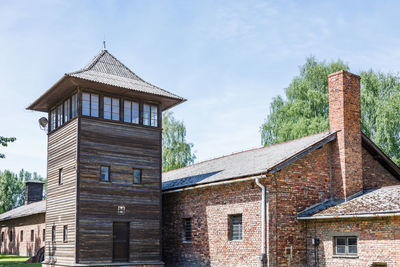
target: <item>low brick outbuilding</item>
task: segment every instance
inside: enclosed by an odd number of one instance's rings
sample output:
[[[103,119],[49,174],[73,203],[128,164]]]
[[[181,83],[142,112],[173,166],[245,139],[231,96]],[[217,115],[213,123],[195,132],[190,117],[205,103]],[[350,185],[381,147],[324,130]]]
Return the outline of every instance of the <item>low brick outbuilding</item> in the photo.
[[[329,75],[330,131],[271,146],[238,153],[199,163],[163,174],[163,257],[167,266],[375,266],[400,266],[400,235],[399,231],[400,199],[400,170],[361,130],[359,76],[343,71]],[[342,209],[348,212],[338,215],[332,211]],[[324,212],[333,216],[321,218]],[[361,212],[362,216],[348,215]]]

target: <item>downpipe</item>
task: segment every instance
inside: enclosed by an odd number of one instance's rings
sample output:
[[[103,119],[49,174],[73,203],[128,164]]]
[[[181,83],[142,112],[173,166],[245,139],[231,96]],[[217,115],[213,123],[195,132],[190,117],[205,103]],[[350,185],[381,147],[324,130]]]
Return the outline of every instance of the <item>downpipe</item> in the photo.
[[[267,195],[267,191],[264,185],[263,185],[259,182],[259,178],[256,178],[255,182],[261,189],[261,254],[260,256],[261,266],[265,266],[270,267],[269,252],[269,203],[266,199]],[[265,234],[266,226],[267,223],[267,234]],[[265,242],[265,238],[267,235],[267,242]]]

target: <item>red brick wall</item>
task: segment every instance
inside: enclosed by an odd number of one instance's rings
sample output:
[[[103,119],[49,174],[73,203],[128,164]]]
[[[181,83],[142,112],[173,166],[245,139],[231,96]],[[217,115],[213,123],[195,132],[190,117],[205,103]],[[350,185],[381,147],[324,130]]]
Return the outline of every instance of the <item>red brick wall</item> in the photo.
[[[360,84],[360,77],[351,73],[344,71],[339,71],[328,76],[329,92],[329,116],[330,130],[337,130],[337,139],[334,143],[333,156],[333,163],[334,197],[337,199],[345,199],[359,192],[363,189],[362,158],[361,133]]]
[[[313,266],[315,262],[315,246],[311,244],[311,238],[316,237],[320,239],[320,244],[318,247],[318,257],[320,266],[371,266],[375,262],[384,262],[391,266],[400,266],[400,217],[381,217],[383,218],[359,219],[338,219],[327,221],[311,221],[307,223],[308,234],[307,237],[307,245],[308,251],[307,255],[309,266]],[[334,255],[334,236],[341,235],[358,236],[358,255],[354,258],[348,258],[338,257]]]
[[[259,262],[261,241],[260,216],[260,188],[251,181],[247,181],[173,193],[163,195],[163,260],[170,266],[210,265],[219,266],[256,266]],[[326,145],[321,149],[317,150],[290,165],[279,172],[261,180],[267,187],[269,192],[270,212],[270,259],[273,264],[285,265],[289,264],[304,265],[306,261],[305,231],[303,227],[296,219],[298,212],[313,204],[320,202],[329,197],[329,153],[330,145]],[[243,219],[243,241],[228,241],[228,215],[242,213]],[[192,217],[193,242],[189,243],[182,242],[182,218]]]
[[[30,256],[35,255],[40,248],[44,246],[43,234],[43,230],[45,227],[45,214],[37,214],[31,216],[0,222],[0,239],[1,237],[1,233],[4,233],[4,238],[3,242],[0,242],[0,254],[13,254],[23,256]],[[9,231],[13,231],[13,242],[10,242],[9,235]],[[31,230],[34,230],[34,240],[35,241],[31,242]],[[21,231],[23,231],[23,241],[21,241]]]
[[[385,186],[396,185],[400,184],[400,181],[397,179],[390,173],[376,160],[373,157],[367,150],[363,148],[363,171],[364,189],[379,188]]]

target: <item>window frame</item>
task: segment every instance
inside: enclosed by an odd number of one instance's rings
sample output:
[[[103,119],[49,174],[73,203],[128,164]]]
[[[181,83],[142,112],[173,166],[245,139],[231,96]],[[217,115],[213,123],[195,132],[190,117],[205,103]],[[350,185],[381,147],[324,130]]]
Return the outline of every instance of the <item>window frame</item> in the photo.
[[[11,231],[10,229],[9,234],[9,241],[11,244],[14,240],[14,239],[13,236],[14,238],[13,234],[14,234],[12,229]]]
[[[45,241],[46,239],[46,234],[45,236],[46,231],[45,230],[47,229],[43,228],[42,231],[42,240]]]
[[[100,104],[101,94],[97,93],[90,92],[86,91],[82,91],[81,94],[81,100],[80,98],[81,106],[81,115],[95,118],[100,118]],[[84,94],[88,94],[89,96],[89,115],[87,114],[83,114],[83,106],[84,100],[83,98]],[[94,95],[97,96],[97,116],[94,116],[92,111],[94,110],[92,100],[93,102],[93,97]]]
[[[243,215],[241,214],[232,214],[228,215],[228,240],[231,241],[242,241],[243,239]],[[234,225],[237,224],[239,225],[238,236],[237,238],[234,234]],[[233,221],[237,218],[240,218],[240,223],[236,223]]]
[[[121,99],[122,98],[108,95],[101,95],[102,101],[102,109],[103,111],[102,118],[107,120],[116,121],[121,121]],[[106,107],[105,100],[107,98],[111,99],[110,100],[110,118],[105,118],[105,105]],[[118,106],[117,111],[118,109],[118,119],[114,119],[113,116],[114,112],[114,108],[113,101],[116,100],[118,101]]]
[[[145,102],[143,103],[142,114],[142,125],[155,128],[159,127],[160,123],[159,122],[159,105],[154,103]],[[147,105],[149,108],[149,114],[148,121],[149,119],[149,124],[145,124],[145,109]],[[156,113],[155,111],[156,117],[156,125],[152,125],[152,117],[153,111],[152,113],[153,108],[156,108]]]
[[[63,168],[59,168],[58,173],[58,185],[63,185]]]
[[[34,242],[34,229],[31,229],[31,239],[30,237],[31,242]]]
[[[193,231],[192,222],[192,218],[188,217],[189,218],[182,218],[182,238],[183,242],[185,242],[189,243],[193,241]]]
[[[133,168],[132,171],[132,184],[137,185],[143,184],[142,183],[142,177],[143,173],[142,169],[138,168]],[[135,171],[139,171],[140,172],[140,176],[139,179],[140,179],[139,183],[136,183],[135,180]]]
[[[23,238],[24,232],[23,230],[20,230],[20,242],[23,242]]]
[[[100,167],[100,181],[103,182],[111,182],[111,168],[110,166],[102,165]],[[102,168],[107,168],[107,172],[108,180],[103,180],[102,177]]]
[[[124,98],[122,99],[123,103],[123,107],[122,108],[123,112],[122,121],[126,123],[132,123],[130,124],[140,125],[141,123],[141,102],[138,100],[136,100]],[[126,106],[126,102],[129,102],[129,108],[130,116],[130,120],[128,121],[125,120]],[[137,122],[134,122],[133,119],[133,104],[137,104]]]
[[[63,243],[68,243],[68,225],[64,225],[63,228]]]
[[[51,240],[53,242],[57,241],[56,240],[56,227],[54,224],[52,227],[52,231],[51,235],[52,233]]]
[[[334,241],[333,239],[334,244],[333,249],[334,247],[334,255],[337,256],[358,256],[358,236],[350,235],[346,236],[334,236]],[[337,243],[338,239],[345,239],[345,244],[343,245],[338,245]],[[346,252],[342,253],[338,252],[338,246],[344,247],[345,251]],[[355,239],[356,243],[355,245],[349,245],[349,239]],[[353,253],[349,252],[349,248],[351,247],[355,247],[356,249],[356,253]]]

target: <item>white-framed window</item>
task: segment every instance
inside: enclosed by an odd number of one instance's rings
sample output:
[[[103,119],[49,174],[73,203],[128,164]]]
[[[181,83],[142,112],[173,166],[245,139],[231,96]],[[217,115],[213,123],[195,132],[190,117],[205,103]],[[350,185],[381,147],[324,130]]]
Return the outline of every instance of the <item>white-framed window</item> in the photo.
[[[58,106],[57,109],[57,127],[61,126],[63,123],[63,106],[62,104]]]
[[[50,131],[54,130],[56,127],[56,109],[53,109],[50,113]]]
[[[97,94],[83,92],[82,95],[82,115],[96,117],[100,116],[99,115],[99,95]]]
[[[158,127],[158,107],[155,105],[144,104],[143,107],[143,124],[146,125],[151,126]]]
[[[64,101],[64,121],[66,122],[70,120],[70,99],[68,99]]]
[[[128,122],[132,123],[139,124],[139,103],[137,102],[125,100],[124,103],[124,122]]]
[[[75,94],[71,97],[71,117],[74,118],[78,113],[78,96],[79,95]]]
[[[243,236],[242,231],[242,214],[235,214],[233,215],[229,215],[228,218],[228,224],[229,228],[228,230],[229,236],[229,240],[233,240],[231,241],[238,240],[242,240]]]
[[[334,238],[335,250],[336,251],[334,251],[336,255],[357,255],[358,251],[357,246],[357,237],[355,236],[335,236]]]
[[[119,98],[105,97],[104,98],[104,110],[103,108],[104,115],[104,119],[120,120],[118,119],[120,119]]]

